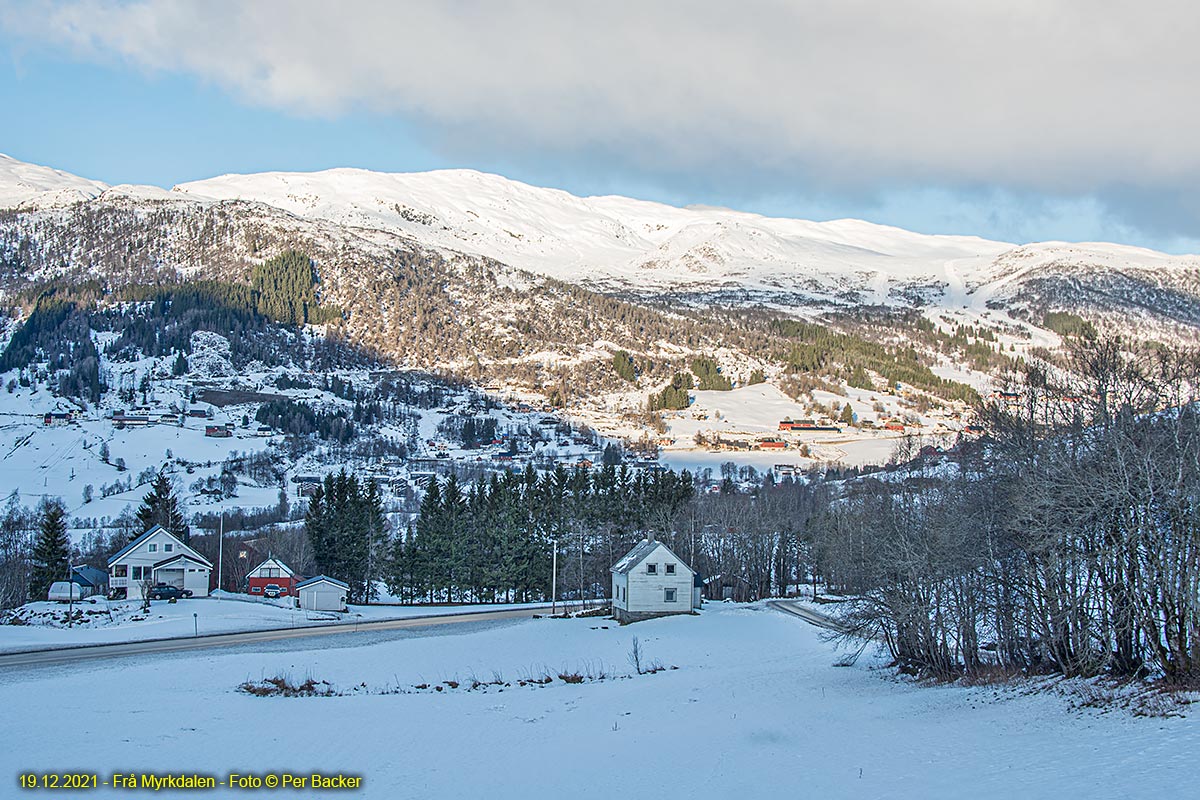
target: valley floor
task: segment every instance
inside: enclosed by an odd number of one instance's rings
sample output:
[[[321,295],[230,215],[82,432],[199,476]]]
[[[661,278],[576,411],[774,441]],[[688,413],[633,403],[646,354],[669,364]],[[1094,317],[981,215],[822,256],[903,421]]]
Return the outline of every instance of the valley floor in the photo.
[[[214,651],[0,672],[0,701],[17,730],[0,756],[0,771],[15,783],[17,773],[73,769],[99,773],[102,781],[116,771],[213,774],[281,772],[363,775],[364,788],[344,796],[379,798],[699,797],[942,798],[1166,797],[1200,781],[1200,719],[1143,719],[1119,712],[1071,711],[1058,696],[985,688],[921,687],[893,679],[869,656],[850,667],[833,666],[839,654],[808,624],[760,605],[711,604],[700,616],[662,619],[625,627],[599,619],[505,621],[304,641]],[[340,697],[257,698],[238,691],[237,685],[278,675],[329,682]],[[574,672],[611,677],[577,684],[519,685],[518,680]],[[656,674],[635,676],[626,657],[636,636],[645,660],[668,668]],[[209,792],[161,792],[167,796],[236,797],[246,792],[219,787]],[[467,691],[472,680],[507,682]],[[117,795],[103,786],[91,796]]]

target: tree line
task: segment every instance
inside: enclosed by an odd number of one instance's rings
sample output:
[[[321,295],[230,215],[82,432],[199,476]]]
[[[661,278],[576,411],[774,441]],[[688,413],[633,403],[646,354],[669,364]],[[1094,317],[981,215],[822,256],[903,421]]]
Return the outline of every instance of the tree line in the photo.
[[[558,542],[560,596],[591,600],[608,596],[608,567],[651,529],[662,530],[695,493],[689,473],[633,471],[609,465],[595,471],[561,468],[539,474],[535,469],[503,473],[465,487],[454,477],[430,480],[415,525],[393,540],[387,582],[392,593],[407,600],[467,602],[498,602],[542,599],[550,596],[553,542]]]
[[[986,408],[988,438],[949,457],[950,468],[920,460],[904,474],[849,483],[824,506],[812,529],[817,567],[829,586],[854,598],[845,616],[860,635],[884,640],[901,667],[943,679],[990,670],[1129,677],[1155,675],[1183,684],[1200,681],[1200,414],[1194,393],[1200,384],[1200,352],[1193,348],[1174,348],[1099,337],[1074,340],[1063,363],[1031,362],[1010,384],[1020,403],[992,403]]]

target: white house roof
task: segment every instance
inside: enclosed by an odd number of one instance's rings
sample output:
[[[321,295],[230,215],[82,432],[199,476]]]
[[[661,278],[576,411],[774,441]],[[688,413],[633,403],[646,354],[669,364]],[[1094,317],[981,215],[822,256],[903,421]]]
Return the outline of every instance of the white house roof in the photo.
[[[609,570],[616,574],[627,574],[631,571],[660,547],[677,560],[682,561],[662,542],[655,540],[644,539],[636,545]],[[687,565],[683,564],[686,570],[692,571]]]
[[[155,563],[153,568],[158,569],[176,561],[185,560],[201,565],[211,570],[213,565],[201,556],[187,553],[181,553]]]
[[[262,569],[272,567],[280,569],[287,577],[293,577],[294,573],[287,565],[275,558],[271,557],[263,561],[248,573],[246,577],[257,577],[257,573]]]
[[[111,567],[137,548],[144,542],[156,534],[161,534],[167,537],[177,545],[180,554],[186,554],[207,565],[211,568],[212,564],[196,551],[184,543],[160,525],[155,525],[136,538],[107,560],[107,565]]]

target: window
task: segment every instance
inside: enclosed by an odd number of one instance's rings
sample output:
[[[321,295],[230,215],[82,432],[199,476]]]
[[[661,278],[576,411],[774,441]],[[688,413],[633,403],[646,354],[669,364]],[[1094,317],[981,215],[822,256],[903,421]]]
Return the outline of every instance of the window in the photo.
[[[657,574],[657,564],[647,564],[646,570],[647,574]]]
[[[173,544],[169,543],[165,543],[167,544],[164,544],[164,552],[172,552],[173,550]]]
[[[152,553],[157,551],[157,545],[156,543],[152,543],[148,545],[148,551]]]
[[[138,566],[133,566],[131,576],[133,580],[137,581],[150,579],[152,570],[152,567]]]
[[[263,588],[256,586],[252,588],[252,592],[261,592]]]
[[[665,588],[664,591],[664,602],[676,602],[676,589],[672,588]]]
[[[114,566],[113,571],[113,577],[119,578],[123,578],[127,577],[127,565],[122,564]]]
[[[676,565],[672,563],[665,565],[665,574],[670,575],[674,575],[675,573]]]

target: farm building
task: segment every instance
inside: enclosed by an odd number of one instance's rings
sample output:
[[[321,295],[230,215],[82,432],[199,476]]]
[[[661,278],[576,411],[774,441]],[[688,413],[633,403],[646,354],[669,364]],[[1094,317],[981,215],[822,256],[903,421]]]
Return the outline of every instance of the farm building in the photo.
[[[328,611],[343,612],[347,610],[346,602],[350,587],[345,583],[323,575],[319,575],[295,584],[295,590],[297,597],[297,606],[302,609],[314,611]]]
[[[265,560],[247,574],[247,591],[251,594],[262,595],[265,587],[271,584],[279,586],[283,595],[294,595],[297,581],[295,574],[287,565],[273,557]]]
[[[322,484],[322,477],[315,475],[295,475],[290,480],[297,485],[296,494],[301,497],[311,497]]]
[[[615,619],[623,623],[673,614],[687,614],[700,605],[694,589],[695,572],[664,544],[651,538],[642,540],[611,568],[612,580],[612,602]]]

